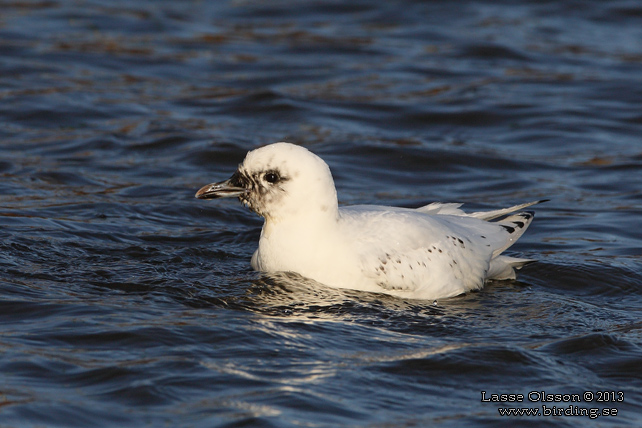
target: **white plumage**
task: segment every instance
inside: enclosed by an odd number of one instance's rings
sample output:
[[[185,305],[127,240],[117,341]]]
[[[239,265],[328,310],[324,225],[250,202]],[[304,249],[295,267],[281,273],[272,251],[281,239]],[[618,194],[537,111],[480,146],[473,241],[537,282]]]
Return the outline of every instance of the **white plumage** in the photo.
[[[487,279],[515,279],[515,270],[533,260],[512,258],[500,254],[521,236],[533,219],[533,213],[517,211],[543,201],[537,201],[489,212],[465,213],[459,209],[460,205],[435,203],[416,209],[364,205],[339,207],[334,183],[328,166],[322,159],[302,147],[286,143],[276,143],[249,152],[237,171],[229,180],[204,186],[196,194],[197,198],[237,197],[247,206],[265,219],[258,247],[251,260],[253,269],[266,272],[294,272],[329,286],[384,293],[412,299],[435,299],[449,297],[482,288]],[[488,221],[504,217],[496,222]]]

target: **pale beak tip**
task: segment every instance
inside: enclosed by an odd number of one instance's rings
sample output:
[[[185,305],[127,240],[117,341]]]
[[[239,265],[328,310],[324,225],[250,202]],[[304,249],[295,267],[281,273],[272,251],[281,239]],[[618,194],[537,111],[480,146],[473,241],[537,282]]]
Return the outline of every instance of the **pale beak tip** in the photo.
[[[215,184],[209,184],[202,187],[196,192],[195,197],[195,198],[200,199],[209,199],[214,198],[217,196],[215,192],[214,191],[216,187]]]

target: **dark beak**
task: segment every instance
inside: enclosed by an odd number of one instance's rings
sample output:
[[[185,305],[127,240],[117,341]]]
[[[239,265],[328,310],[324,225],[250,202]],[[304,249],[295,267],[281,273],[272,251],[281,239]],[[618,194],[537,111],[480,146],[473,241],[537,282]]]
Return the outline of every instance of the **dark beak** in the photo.
[[[227,197],[237,197],[248,192],[246,188],[242,187],[237,174],[233,175],[230,179],[220,182],[206,185],[199,189],[195,196],[197,199],[211,199]]]

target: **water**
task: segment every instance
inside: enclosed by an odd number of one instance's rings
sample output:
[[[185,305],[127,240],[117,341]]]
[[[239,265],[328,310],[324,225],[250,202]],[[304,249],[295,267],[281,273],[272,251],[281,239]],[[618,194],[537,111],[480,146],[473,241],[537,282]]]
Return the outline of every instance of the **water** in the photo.
[[[0,17],[0,427],[354,427],[640,426],[642,422],[642,234],[640,230],[642,174],[642,9],[638,2],[446,2],[144,1],[62,1],[2,2]],[[366,203],[417,206],[436,200],[465,202],[469,209],[492,209],[543,197],[552,201],[537,207],[536,221],[510,254],[540,259],[523,270],[517,281],[490,284],[481,292],[436,302],[407,301],[385,296],[319,287],[293,276],[267,277],[251,271],[249,264],[262,222],[235,201],[198,201],[192,196],[201,185],[229,177],[248,149],[281,140],[302,144],[325,158],[333,169],[341,204]],[[553,408],[618,408],[617,416],[552,416]],[[589,402],[535,401],[544,394],[594,394]],[[524,394],[518,403],[482,402],[482,390],[489,394]],[[536,408],[540,416],[500,416],[503,407]]]

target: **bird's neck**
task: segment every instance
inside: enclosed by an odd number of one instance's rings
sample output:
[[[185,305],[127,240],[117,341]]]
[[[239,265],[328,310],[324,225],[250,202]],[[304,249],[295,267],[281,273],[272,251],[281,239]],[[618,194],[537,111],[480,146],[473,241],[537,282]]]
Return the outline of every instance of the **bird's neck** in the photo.
[[[262,237],[269,239],[273,233],[286,234],[294,237],[298,236],[302,238],[311,236],[326,230],[334,228],[338,219],[338,206],[336,204],[328,206],[322,206],[317,209],[304,209],[307,207],[299,207],[299,209],[281,210],[273,215],[265,216],[265,220],[263,228]]]
[[[308,212],[304,215],[296,215],[277,218],[266,218],[263,227],[259,243],[259,248],[253,262],[255,269],[266,271],[293,271],[305,276],[313,277],[316,272],[318,260],[328,260],[336,243],[342,239],[338,225],[338,209],[334,212],[329,211],[312,213]]]

